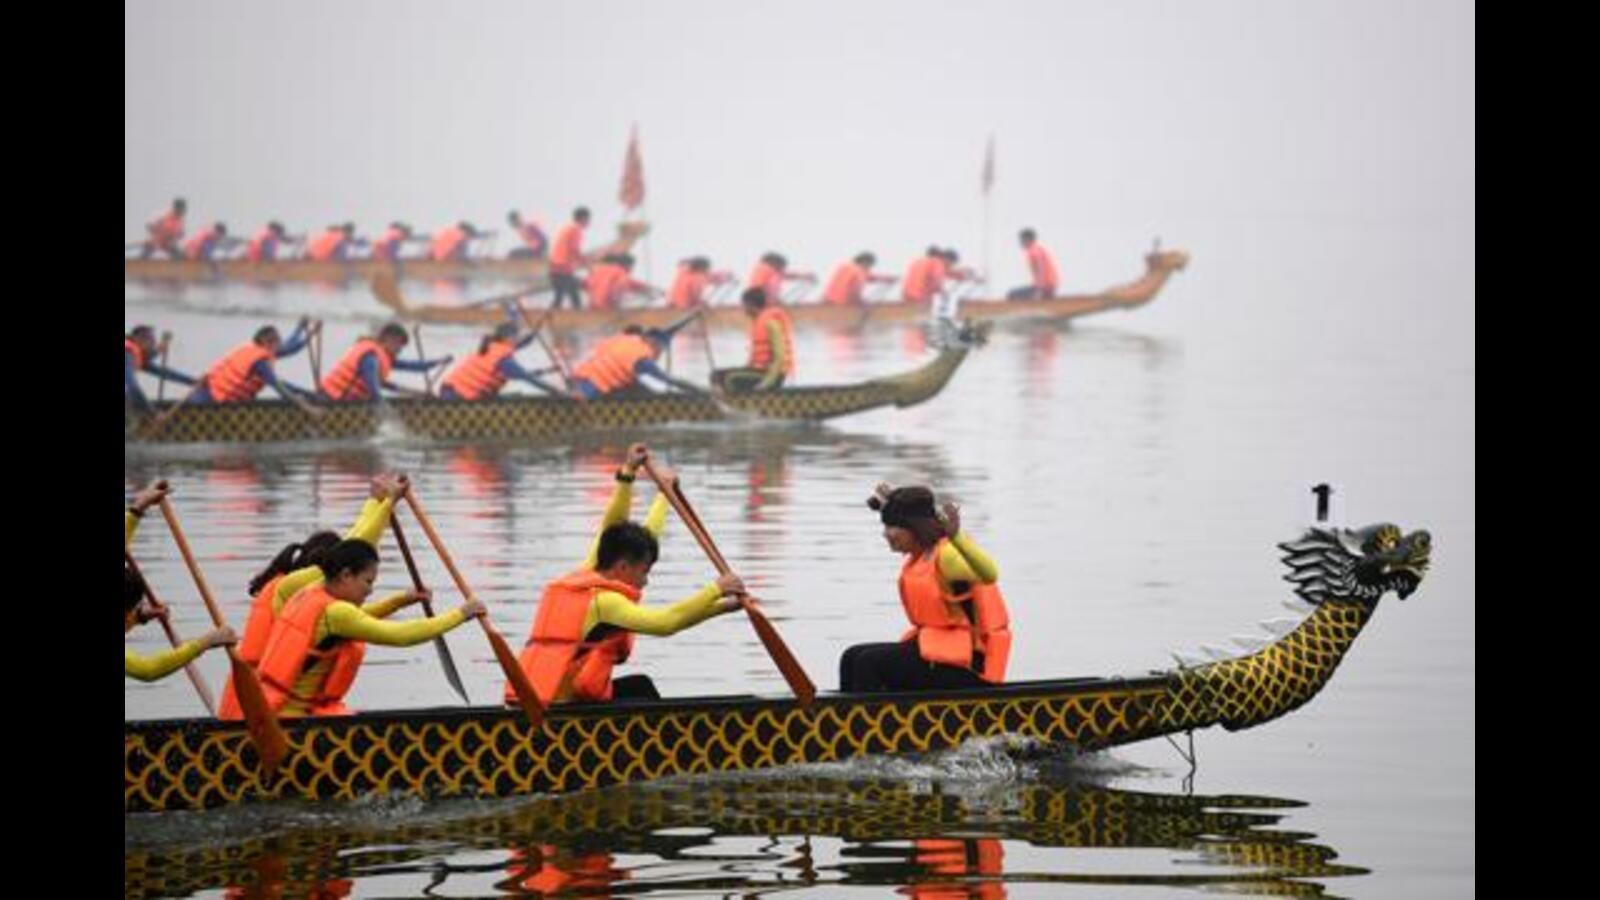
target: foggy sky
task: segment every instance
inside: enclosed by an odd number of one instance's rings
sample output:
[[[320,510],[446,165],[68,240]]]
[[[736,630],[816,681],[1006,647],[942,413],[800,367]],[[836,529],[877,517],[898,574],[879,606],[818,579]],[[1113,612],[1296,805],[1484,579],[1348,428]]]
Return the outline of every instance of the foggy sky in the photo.
[[[1093,288],[1135,274],[1137,256],[1158,233],[1171,245],[1226,221],[1453,222],[1455,252],[1471,266],[1475,164],[1475,22],[1471,3],[1262,2],[1180,3],[673,2],[225,4],[163,1],[125,3],[125,234],[130,241],[174,194],[189,198],[190,225],[219,218],[246,236],[274,217],[298,231],[350,218],[369,236],[394,217],[428,229],[462,218],[500,229],[513,206],[554,227],[580,202],[594,208],[598,235],[610,235],[620,212],[617,190],[629,125],[640,126],[655,281],[666,281],[673,259],[702,251],[741,275],[769,247],[823,276],[843,257],[871,248],[893,272],[930,242],[957,246],[966,261],[983,262],[983,204],[978,181],[987,135],[996,135],[998,177],[992,204],[993,259],[1001,283],[1024,279],[1014,232],[1031,224],[1059,257],[1068,289]]]

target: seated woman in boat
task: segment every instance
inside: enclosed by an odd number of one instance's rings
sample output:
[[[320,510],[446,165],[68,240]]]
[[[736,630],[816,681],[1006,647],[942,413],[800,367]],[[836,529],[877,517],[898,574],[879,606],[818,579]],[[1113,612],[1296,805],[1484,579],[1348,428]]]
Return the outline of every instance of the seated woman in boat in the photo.
[[[432,596],[428,591],[406,590],[364,607],[360,605],[371,594],[378,571],[379,556],[373,546],[362,539],[346,539],[325,551],[317,565],[325,580],[300,590],[283,608],[272,627],[258,670],[270,707],[281,717],[346,715],[351,713],[342,700],[353,684],[368,643],[389,646],[411,646],[431,640],[486,612],[483,602],[473,599],[442,615],[402,622],[383,622],[385,616]]]
[[[691,383],[673,377],[661,369],[655,361],[670,343],[672,335],[664,329],[642,329],[631,324],[620,334],[600,342],[585,360],[575,368],[572,386],[574,394],[581,400],[595,400],[607,395],[648,394],[652,392],[643,386],[641,379],[645,375],[690,393],[703,393],[703,389]]]
[[[785,308],[771,302],[766,291],[759,288],[750,288],[745,291],[741,299],[744,311],[751,320],[749,360],[744,367],[718,370],[712,373],[712,383],[729,393],[771,390],[782,387],[785,380],[794,374],[793,323]]]
[[[856,645],[845,650],[840,663],[841,692],[870,692],[975,687],[1003,682],[1011,641],[1007,611],[997,585],[999,572],[995,562],[960,529],[959,507],[948,501],[936,512],[933,491],[921,486],[894,488],[880,483],[868,506],[879,511],[889,549],[907,556],[899,577],[899,594],[912,627],[897,642]]]
[[[439,392],[441,398],[473,401],[494,398],[511,379],[527,382],[545,393],[559,396],[563,392],[538,378],[536,374],[525,369],[516,361],[514,354],[534,340],[537,334],[532,330],[519,338],[515,324],[505,323],[483,338],[477,352],[465,358],[446,375]]]
[[[125,336],[125,401],[142,412],[149,410],[149,402],[138,383],[136,373],[144,372],[185,385],[195,385],[195,379],[158,363],[159,348],[154,331],[149,325],[139,325]]]
[[[658,538],[664,526],[668,503],[658,493],[642,526],[628,520],[632,499],[632,485],[639,467],[649,458],[645,444],[634,444],[615,476],[617,483],[588,556],[575,571],[546,584],[520,664],[543,702],[602,702],[617,699],[657,699],[660,695],[647,675],[612,678],[613,667],[629,658],[636,633],[667,637],[737,607],[745,586],[736,574],[723,575],[686,599],[666,607],[643,607],[642,594],[659,553]],[[517,700],[509,684],[506,690],[506,703],[515,705]]]
[[[176,647],[145,657],[125,646],[125,676],[148,682],[156,681],[182,668],[209,649],[236,643],[237,638],[232,630],[224,625]],[[125,564],[125,634],[137,626],[157,618],[165,618],[168,614],[167,608],[148,599],[145,582],[133,568]],[[164,480],[138,493],[125,512],[125,550],[130,544],[140,520],[150,506],[157,504],[170,490]]]
[[[305,588],[322,582],[325,576],[318,565],[325,553],[342,540],[336,532],[324,530],[315,532],[301,542],[287,545],[247,586],[253,603],[237,652],[238,657],[252,667],[259,667],[274,623],[288,601]],[[360,540],[376,547],[388,525],[394,504],[408,484],[405,475],[380,474],[372,479],[370,493],[356,521],[343,538]],[[230,674],[217,711],[218,719],[239,720],[244,716]],[[394,610],[376,602],[365,609],[369,614],[382,616]]]
[[[361,337],[324,377],[319,386],[322,398],[337,402],[376,402],[382,398],[383,387],[396,387],[388,380],[392,370],[423,372],[449,363],[453,357],[447,356],[433,360],[404,360],[399,358],[400,353],[408,344],[410,339],[405,327],[392,322],[383,326],[376,337]]]

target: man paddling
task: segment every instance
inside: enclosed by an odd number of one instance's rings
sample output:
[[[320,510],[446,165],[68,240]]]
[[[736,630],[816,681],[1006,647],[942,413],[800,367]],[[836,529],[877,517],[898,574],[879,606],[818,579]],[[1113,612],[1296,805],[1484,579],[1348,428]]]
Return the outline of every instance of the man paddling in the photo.
[[[186,385],[193,385],[197,381],[193,378],[156,362],[159,350],[154,331],[149,325],[138,325],[125,338],[125,401],[141,412],[148,412],[151,406],[137,380],[136,373],[143,372]]]
[[[643,525],[629,521],[633,481],[649,455],[645,444],[634,444],[614,478],[617,483],[589,554],[576,570],[545,585],[520,664],[544,704],[660,698],[651,679],[643,674],[614,679],[612,670],[630,657],[635,634],[669,636],[738,607],[745,585],[735,573],[721,576],[684,600],[666,607],[647,607],[641,604],[650,573],[659,556],[659,536],[664,526],[668,506],[665,496],[656,495]],[[508,684],[506,702],[515,706],[517,700]]]
[[[584,361],[575,369],[572,383],[573,391],[580,399],[595,400],[607,395],[651,393],[642,383],[642,378],[647,376],[690,393],[704,393],[703,388],[674,377],[662,370],[655,361],[670,343],[673,333],[664,329],[642,329],[630,325],[623,333],[601,341]]]
[[[865,302],[865,291],[869,284],[894,284],[897,279],[893,277],[873,274],[872,270],[877,260],[872,252],[863,252],[856,255],[853,259],[840,264],[831,276],[823,294],[823,302],[839,305],[858,305]]]
[[[411,340],[405,328],[392,322],[383,326],[375,337],[360,337],[319,383],[320,395],[335,402],[377,402],[383,398],[383,388],[400,389],[388,379],[392,370],[426,372],[449,363],[453,357],[447,356],[433,360],[402,360],[399,355]]]
[[[506,322],[483,338],[477,352],[464,358],[445,377],[440,389],[440,397],[444,399],[479,401],[495,398],[511,380],[523,381],[550,395],[563,395],[562,391],[538,378],[536,374],[525,369],[516,361],[514,354],[537,338],[532,330],[519,338],[516,326]]]
[[[146,223],[147,239],[141,247],[141,259],[148,259],[158,252],[166,254],[169,258],[178,259],[182,257],[181,242],[185,231],[184,218],[187,208],[185,199],[180,197],[173,200],[171,207]]]
[[[280,381],[276,375],[274,363],[278,359],[289,357],[303,349],[308,341],[309,319],[302,317],[288,340],[284,341],[276,327],[269,325],[258,329],[250,342],[238,346],[211,366],[184,403],[211,404],[229,404],[252,401],[264,387],[269,386],[310,415],[321,416],[321,411],[305,402],[300,395],[307,392]]]

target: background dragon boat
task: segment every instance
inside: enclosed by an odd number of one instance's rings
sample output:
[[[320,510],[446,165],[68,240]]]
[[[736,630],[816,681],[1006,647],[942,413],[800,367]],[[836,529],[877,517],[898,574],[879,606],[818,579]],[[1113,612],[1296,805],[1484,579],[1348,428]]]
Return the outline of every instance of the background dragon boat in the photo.
[[[875,754],[919,753],[950,748],[974,738],[1015,735],[1090,751],[1217,725],[1233,731],[1272,721],[1306,703],[1324,687],[1388,590],[1406,598],[1418,587],[1429,565],[1431,537],[1384,523],[1359,530],[1315,528],[1281,547],[1297,595],[1314,606],[1307,617],[1261,649],[1245,656],[1134,676],[1023,682],[970,690],[821,696],[807,709],[791,698],[710,697],[555,708],[539,729],[531,732],[520,710],[500,708],[444,709],[365,713],[348,717],[287,720],[290,751],[276,775],[262,778],[253,746],[241,726],[206,720],[160,720],[125,723],[125,812],[191,810],[288,798],[348,800],[375,793],[481,797],[574,791],[672,776],[834,761]]]
[[[926,401],[943,389],[967,355],[973,342],[962,341],[946,345],[932,360],[916,370],[850,385],[784,388],[778,390],[716,396],[681,392],[640,394],[586,401],[546,396],[506,396],[484,401],[447,400],[434,397],[399,397],[387,401],[391,416],[412,436],[441,440],[482,439],[535,439],[576,432],[633,428],[671,423],[714,421],[743,416],[777,420],[822,420],[887,406],[906,407]],[[131,443],[248,443],[361,440],[375,436],[385,424],[384,411],[364,403],[318,404],[325,414],[316,420],[285,399],[234,404],[189,405],[163,421],[160,416],[178,401],[154,403],[150,415],[125,414],[125,440]],[[972,332],[973,341],[981,341],[987,329],[981,327]]]
[[[245,259],[189,260],[125,258],[125,279],[185,283],[204,283],[231,281],[260,283],[369,281],[381,275],[397,279],[515,281],[538,287],[548,284],[546,259],[491,258],[444,262],[415,258],[392,261],[364,259],[329,261],[294,259],[253,262]],[[617,239],[608,246],[591,251],[598,254],[625,252],[649,230],[644,222],[624,222],[619,225]]]
[[[1093,294],[1067,295],[1045,300],[963,299],[959,308],[960,318],[979,321],[999,319],[1069,319],[1101,312],[1140,306],[1154,299],[1174,272],[1185,269],[1190,255],[1182,250],[1153,251],[1145,257],[1146,273],[1135,280]],[[818,303],[786,304],[785,308],[796,325],[859,329],[869,324],[913,322],[928,319],[930,309],[924,304],[887,301],[854,305]],[[415,305],[403,298],[392,275],[380,274],[373,281],[373,295],[400,318],[430,323],[492,326],[505,320],[505,310],[493,305]],[[549,325],[558,330],[619,330],[628,323],[648,327],[665,327],[685,314],[683,309],[658,307],[620,310],[562,309],[553,312]],[[706,319],[711,326],[747,329],[750,322],[740,305],[707,306]]]

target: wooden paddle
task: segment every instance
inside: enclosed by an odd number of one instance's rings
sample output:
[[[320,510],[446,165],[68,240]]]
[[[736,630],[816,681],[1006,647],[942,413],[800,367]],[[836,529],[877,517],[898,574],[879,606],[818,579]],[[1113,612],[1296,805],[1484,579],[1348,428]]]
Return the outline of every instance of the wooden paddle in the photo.
[[[158,377],[158,393],[157,398],[158,402],[164,399],[164,388],[166,377],[165,373],[168,357],[168,352],[172,336],[171,331],[163,331],[159,348],[159,357],[162,370]]]
[[[530,327],[541,346],[557,367],[566,388],[570,391],[572,387],[572,378],[571,369],[565,357],[543,337],[541,329],[544,322],[549,320],[554,312],[554,307],[548,310],[537,327],[532,323],[531,315],[519,300],[515,303],[524,323]]]
[[[321,379],[322,341],[323,321],[317,318],[311,326],[308,349],[308,356],[313,376],[313,388],[320,385]]]
[[[441,664],[450,685],[462,699],[463,703],[470,706],[471,701],[466,693],[452,655],[442,634],[432,639],[440,658]],[[390,525],[416,590],[421,591],[425,590],[418,568],[400,525],[399,518],[391,515]],[[422,599],[423,612],[431,618],[434,614],[430,600]]]
[[[494,629],[485,613],[479,621],[502,669],[528,719],[530,729],[538,729],[545,714],[545,708],[519,662],[502,636]],[[476,598],[449,554],[437,532],[415,496],[413,489],[408,485],[404,495],[419,523],[462,594],[467,600]]]
[[[746,595],[743,605],[757,634],[803,708],[808,708],[815,699],[816,687],[765,615],[756,608],[754,597]],[[721,575],[731,574],[731,569],[712,541],[703,524],[684,496],[674,473],[669,470],[664,474],[658,471],[648,459],[642,467],[666,497]]]
[[[150,600],[160,611],[156,618],[159,620],[171,646],[177,648],[181,643],[167,615],[166,608],[155,595],[148,580],[144,579],[141,570],[129,551],[125,547],[125,562],[134,573],[145,585],[145,592]],[[216,717],[216,704],[214,698],[192,661],[184,666],[186,674],[198,693],[203,704],[209,714]]]
[[[153,437],[161,431],[168,422],[196,396],[207,384],[206,376],[202,375],[184,398],[177,401],[169,408],[154,419],[144,434],[146,439]]]
[[[288,751],[287,737],[270,707],[256,671],[240,658],[234,646],[230,645],[225,648],[232,667],[233,683],[246,719],[247,732],[257,748],[263,777],[271,778]],[[185,537],[169,498],[164,496],[159,500],[162,513],[186,563],[216,627],[222,627],[226,624]]]
[[[426,362],[426,355],[423,346],[421,334],[421,323],[414,323],[412,331],[417,347],[417,351],[419,360]],[[431,396],[434,392],[433,383],[432,367],[424,370],[424,375],[427,394]]]

